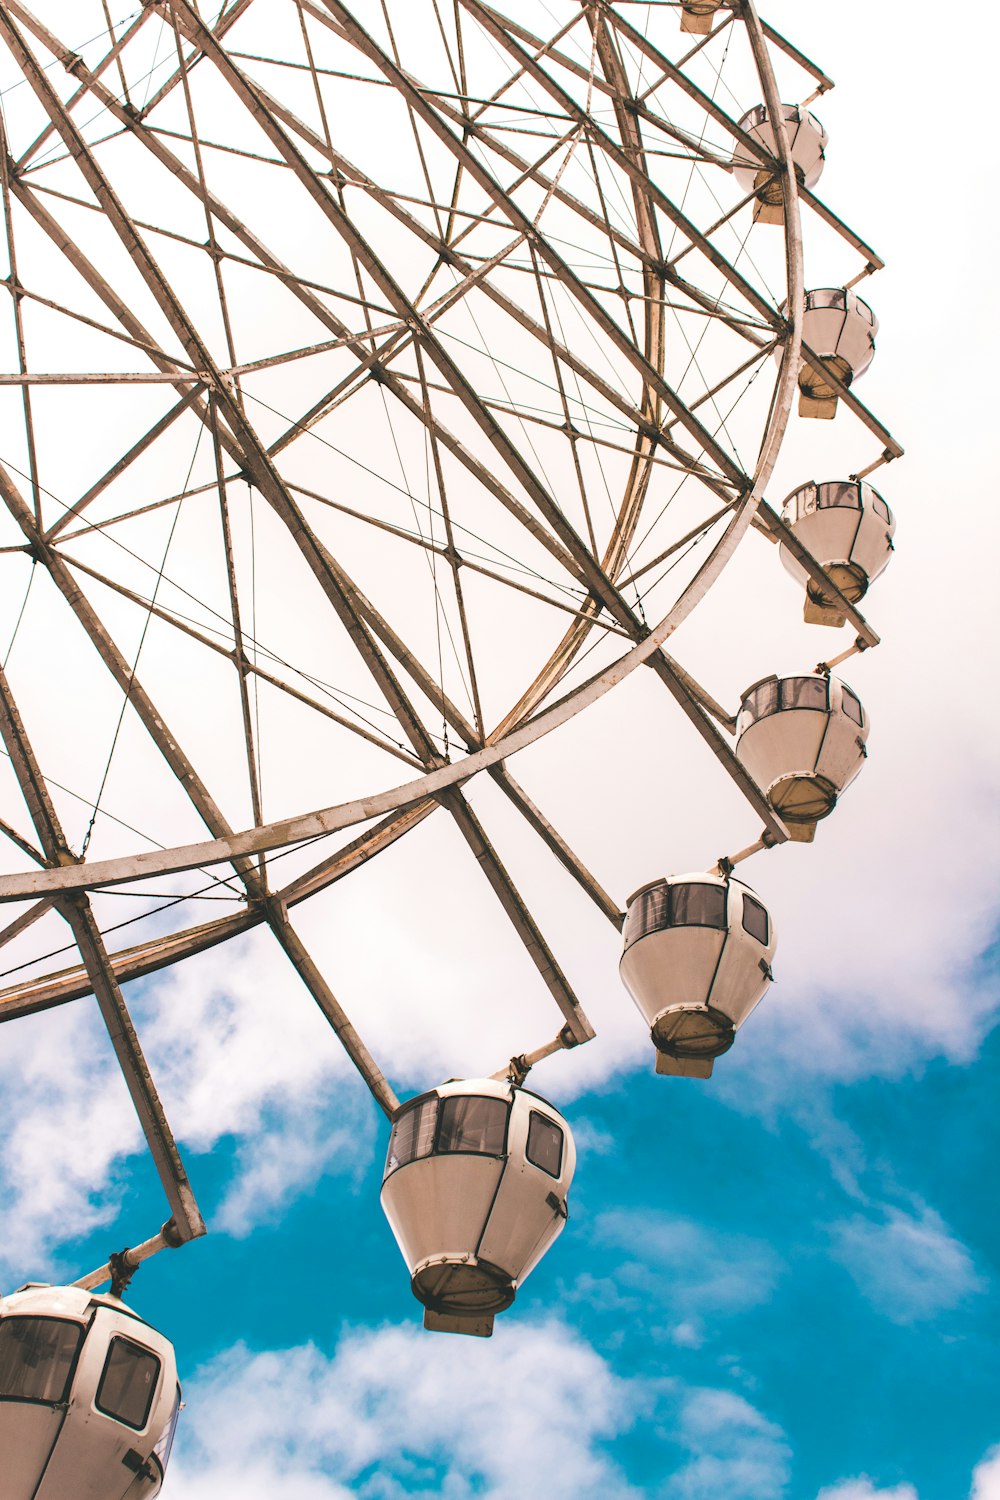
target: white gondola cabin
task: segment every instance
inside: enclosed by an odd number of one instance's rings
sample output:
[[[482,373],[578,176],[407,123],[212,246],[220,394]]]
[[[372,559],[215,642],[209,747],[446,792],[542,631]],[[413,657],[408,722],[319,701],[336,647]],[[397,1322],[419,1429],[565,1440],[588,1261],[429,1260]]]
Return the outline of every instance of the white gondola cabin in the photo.
[[[820,288],[806,292],[802,334],[802,342],[813,354],[822,358],[844,385],[848,386],[868,369],[874,356],[878,323],[871,308],[851,290],[844,288]],[[804,352],[798,379],[800,393],[798,411],[804,417],[831,419],[836,415],[839,394],[830,383],[825,368],[810,362],[809,354]]]
[[[0,1494],[4,1500],[151,1500],[161,1489],[181,1401],[173,1346],[117,1298],[68,1287],[30,1285],[0,1300]]]
[[[841,793],[859,773],[866,757],[869,720],[857,695],[837,678],[819,673],[780,679],[773,675],[753,685],[744,693],[737,722],[736,755],[764,791],[796,842],[812,841],[817,822],[832,811]]]
[[[722,0],[681,0],[681,30],[689,33],[706,34],[711,31],[716,15],[722,4]]]
[[[854,480],[804,484],[791,493],[784,502],[781,517],[851,603],[857,603],[866,593],[871,582],[883,572],[892,554],[895,521],[883,497],[868,483]],[[807,588],[804,615],[806,622],[841,627],[847,618],[835,599],[813,580],[784,543],[779,551],[786,570]]]
[[[403,1104],[393,1120],[381,1196],[382,1205],[411,1275],[412,1290],[424,1307],[424,1327],[438,1331],[490,1336],[495,1315],[511,1305],[520,1286],[560,1233],[568,1216],[567,1195],[575,1166],[575,1146],[567,1123],[555,1108],[532,1092],[489,1078],[453,1081]]]
[[[818,181],[823,169],[828,135],[819,120],[804,106],[783,104],[781,108],[796,176],[801,185],[811,187]],[[782,184],[774,169],[764,165],[739,144],[733,158],[734,175],[745,192],[757,191],[753,220],[765,223],[783,224],[784,220]],[[773,122],[765,105],[758,105],[739,120],[739,127],[776,159],[780,161],[780,151]]]
[[[656,1051],[656,1071],[661,1074],[706,1078],[712,1075],[714,1059],[730,1049],[736,1032],[763,997],[771,981],[771,961],[776,947],[773,923],[765,906],[747,886],[730,876],[696,873],[661,879],[646,885],[629,898],[620,971],[622,980],[648,1025]]]

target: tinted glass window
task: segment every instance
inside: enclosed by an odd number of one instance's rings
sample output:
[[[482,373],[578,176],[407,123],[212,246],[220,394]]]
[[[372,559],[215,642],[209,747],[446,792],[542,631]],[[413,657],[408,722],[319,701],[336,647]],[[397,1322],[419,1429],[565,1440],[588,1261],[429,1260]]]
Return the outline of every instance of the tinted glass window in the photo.
[[[509,1104],[505,1100],[493,1098],[452,1096],[442,1100],[436,1150],[442,1153],[467,1152],[499,1156],[504,1155]]]
[[[149,1351],[121,1337],[113,1337],[95,1401],[98,1410],[129,1427],[140,1430],[146,1426],[156,1387],[160,1366],[160,1360]]]
[[[726,925],[726,887],[706,884],[685,884],[671,887],[671,915],[672,925],[688,925],[705,926],[724,929]]]
[[[846,307],[846,294],[844,290],[832,289],[817,289],[806,293],[806,309],[831,308],[842,309]]]
[[[748,693],[743,700],[743,710],[750,715],[751,721],[756,721],[777,711],[778,707],[778,683],[775,678],[760,684]]]
[[[768,913],[763,905],[750,896],[744,893],[743,900],[743,912],[742,921],[744,929],[761,944],[766,946],[769,938],[769,926]]]
[[[553,1177],[559,1177],[561,1170],[563,1146],[563,1133],[559,1126],[542,1114],[532,1111],[530,1117],[526,1154],[528,1161]]]
[[[665,929],[669,924],[668,889],[665,885],[656,887],[641,894],[630,904],[624,930],[625,947],[649,933]]]
[[[801,487],[786,497],[782,507],[782,517],[787,523],[792,524],[814,510],[816,505],[816,486],[810,484]]]
[[[860,508],[859,490],[857,484],[845,482],[830,482],[819,486],[818,503],[819,508],[834,508],[843,507],[856,509]]]
[[[58,1402],[66,1399],[74,1360],[83,1338],[84,1330],[79,1324],[51,1318],[9,1317],[0,1322],[0,1399],[14,1398],[47,1402]]]
[[[885,502],[877,493],[873,493],[873,498],[872,503],[875,513],[881,517],[887,524],[891,522],[891,517],[889,509]]]
[[[432,1153],[437,1116],[438,1100],[436,1095],[408,1106],[396,1117],[391,1130],[384,1176],[416,1159],[427,1156]]]
[[[794,519],[800,519],[814,511],[817,505],[818,490],[815,486],[809,485],[796,492],[792,499],[794,503]]]
[[[825,678],[791,678],[783,680],[781,684],[781,709],[812,709],[825,711],[828,706],[828,687]]]
[[[842,686],[842,703],[845,714],[860,727],[863,721],[862,708],[859,700],[850,689]]]

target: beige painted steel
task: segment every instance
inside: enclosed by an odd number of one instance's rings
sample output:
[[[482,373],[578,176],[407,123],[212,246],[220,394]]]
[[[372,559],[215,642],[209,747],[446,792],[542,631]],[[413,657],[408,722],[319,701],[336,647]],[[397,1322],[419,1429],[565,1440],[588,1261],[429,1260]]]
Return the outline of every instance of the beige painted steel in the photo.
[[[682,0],[681,21],[681,31],[689,33],[707,35],[712,29],[716,14],[721,6],[722,0]]]
[[[696,1056],[697,1051],[723,1051],[763,997],[771,981],[770,963],[777,945],[773,921],[757,894],[736,878],[698,872],[666,877],[643,887],[629,899],[620,972],[624,984],[651,1031],[657,1051],[657,1072],[707,1078],[712,1072],[712,1056]],[[632,938],[641,910],[641,898],[652,892],[665,892],[673,887],[690,885],[720,887],[726,891],[726,926],[675,925]],[[750,898],[767,913],[768,942],[763,944],[744,927],[744,898]]]
[[[811,841],[818,821],[830,814],[843,792],[859,773],[865,761],[870,721],[856,694],[836,677],[819,674],[803,674],[794,678],[768,678],[748,689],[738,718],[736,753],[779,810],[794,840]],[[828,689],[826,708],[786,707],[756,719],[747,705],[750,693],[773,684],[778,692],[785,681],[813,681]],[[862,722],[857,724],[844,709],[845,691],[856,706]]]
[[[575,1167],[575,1146],[566,1120],[546,1101],[505,1081],[487,1078],[452,1081],[421,1097],[422,1101],[456,1098],[500,1099],[510,1106],[504,1153],[496,1156],[467,1152],[441,1152],[420,1156],[389,1171],[382,1188],[382,1207],[405,1260],[416,1297],[429,1305],[431,1316],[424,1325],[437,1331],[489,1334],[493,1315],[510,1305],[528,1275],[561,1232],[567,1217],[566,1198]],[[563,1139],[560,1175],[554,1176],[527,1159],[528,1134],[533,1112],[560,1128]]]
[[[0,1323],[11,1317],[58,1318],[85,1330],[65,1406],[0,1398],[0,1483],[3,1500],[150,1500],[161,1491],[162,1464],[153,1451],[168,1432],[177,1396],[177,1368],[172,1344],[114,1297],[96,1295],[79,1288],[32,1285],[0,1300]],[[111,1341],[117,1335],[157,1356],[159,1370],[146,1424],[138,1431],[99,1411],[96,1400]],[[122,1462],[132,1452],[140,1472]]]
[[[892,555],[896,521],[881,495],[870,485],[858,480],[810,482],[789,494],[782,507],[782,518],[795,537],[821,565],[843,594],[854,604],[864,597],[871,583],[886,569]],[[805,618],[809,622],[841,627],[846,621],[846,614],[820,584],[816,583],[784,543],[779,549],[784,568],[806,588]]]

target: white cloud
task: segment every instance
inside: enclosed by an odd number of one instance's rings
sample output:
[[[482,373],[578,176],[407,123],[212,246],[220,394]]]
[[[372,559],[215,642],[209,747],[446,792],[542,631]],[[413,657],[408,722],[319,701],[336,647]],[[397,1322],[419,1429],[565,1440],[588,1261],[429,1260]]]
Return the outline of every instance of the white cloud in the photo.
[[[717,1390],[694,1390],[686,1396],[681,1407],[679,1436],[693,1457],[666,1486],[663,1493],[672,1500],[748,1500],[776,1500],[786,1492],[791,1451],[780,1428],[768,1420],[747,1401],[734,1393]]]
[[[723,1390],[686,1389],[668,1376],[653,1381],[622,1377],[579,1335],[558,1322],[499,1327],[491,1343],[425,1335],[412,1326],[346,1332],[331,1358],[311,1346],[255,1353],[241,1346],[228,1350],[190,1380],[170,1488],[178,1500],[210,1500],[222,1493],[246,1500],[399,1500],[415,1496],[465,1500],[515,1500],[543,1492],[547,1500],[638,1500],[650,1490],[635,1486],[615,1461],[612,1443],[639,1425],[663,1433],[665,1443],[683,1455],[675,1472],[657,1479],[656,1493],[675,1500],[776,1500],[784,1493],[789,1456],[782,1432],[739,1396]]]
[[[223,1133],[243,1133],[258,1128],[266,1104],[286,1096],[313,1103],[337,1076],[347,1077],[350,1071],[336,1038],[289,964],[267,934],[258,931],[225,947],[201,955],[156,981],[137,1013],[142,1016],[143,1040],[169,1113],[176,1114],[179,1134],[196,1150],[208,1149]]]
[[[727,1234],[688,1220],[653,1211],[613,1210],[596,1217],[592,1233],[597,1244],[620,1252],[615,1284],[620,1294],[639,1293],[642,1298],[688,1316],[681,1326],[699,1332],[698,1315],[724,1316],[762,1304],[769,1299],[782,1269],[779,1257],[765,1242],[746,1236]]]
[[[329,1171],[357,1178],[371,1164],[378,1114],[355,1078],[331,1030],[273,944],[256,934],[129,993],[145,1052],[198,1193],[197,1153],[209,1151],[224,1137],[235,1144],[235,1171],[209,1228],[241,1235],[262,1219],[273,1218],[291,1198]],[[0,1198],[5,1214],[0,1273],[8,1283],[31,1276],[78,1275],[90,1267],[68,1267],[52,1259],[52,1246],[67,1243],[117,1218],[121,1204],[120,1178],[128,1158],[145,1147],[107,1036],[91,1002],[82,1002],[29,1018],[5,1032],[0,1077],[8,1126],[0,1147]],[[135,1242],[159,1226],[135,1222],[126,1212],[117,1231]]]
[[[824,1487],[817,1496],[817,1500],[920,1500],[916,1490],[910,1483],[904,1483],[889,1489],[878,1488],[867,1476],[860,1476],[839,1483],[832,1487]]]
[[[988,1451],[973,1472],[970,1500],[1000,1500],[1000,1444]]]
[[[330,1360],[314,1347],[256,1354],[239,1347],[224,1354],[189,1384],[190,1408],[180,1435],[172,1489],[178,1500],[206,1500],[220,1493],[239,1494],[242,1500],[337,1500],[345,1494],[388,1500],[423,1493],[464,1500],[474,1494],[493,1500],[523,1500],[528,1475],[544,1476],[545,1494],[553,1500],[637,1496],[601,1445],[630,1427],[637,1416],[633,1386],[614,1374],[590,1346],[559,1324],[499,1328],[491,1344],[424,1335],[416,1329],[391,1327],[346,1335]]]
[[[0,1071],[5,1127],[0,1145],[0,1200],[3,1206],[3,1240],[0,1249],[0,1273],[6,1286],[46,1274],[53,1244],[108,1223],[115,1215],[121,1193],[115,1174],[116,1165],[140,1144],[139,1128],[110,1048],[91,1003],[89,1007],[39,1014],[5,1031]]]
[[[157,983],[152,1011],[142,1033],[169,1114],[192,1149],[207,1151],[224,1135],[240,1138],[236,1172],[212,1227],[245,1235],[260,1218],[271,1218],[296,1194],[329,1170],[357,1178],[371,1162],[379,1115],[354,1076],[334,1034],[277,946],[262,932],[191,962]]]
[[[686,1320],[673,1327],[670,1331],[670,1339],[676,1346],[684,1348],[699,1349],[705,1340],[698,1321]]]
[[[968,1297],[984,1288],[968,1250],[952,1234],[936,1212],[924,1207],[911,1214],[896,1208],[885,1208],[880,1219],[859,1215],[832,1226],[836,1256],[850,1273],[863,1294],[884,1316],[901,1325],[932,1318],[957,1306]]]

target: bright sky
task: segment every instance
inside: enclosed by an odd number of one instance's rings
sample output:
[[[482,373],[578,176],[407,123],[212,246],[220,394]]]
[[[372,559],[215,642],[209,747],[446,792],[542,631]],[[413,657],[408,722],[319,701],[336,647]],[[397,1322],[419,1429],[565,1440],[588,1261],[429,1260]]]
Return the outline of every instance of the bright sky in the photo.
[[[878,250],[887,268],[860,286],[881,321],[876,359],[858,392],[907,450],[873,479],[898,515],[897,557],[864,606],[884,644],[842,669],[873,717],[870,763],[815,843],[760,855],[740,871],[765,898],[777,924],[776,984],[709,1083],[655,1078],[645,1032],[616,976],[619,938],[518,823],[505,822],[503,852],[600,1034],[593,1044],[538,1065],[530,1083],[567,1113],[580,1150],[567,1230],[488,1341],[427,1335],[378,1201],[387,1127],[273,942],[258,930],[126,992],[211,1232],[204,1241],[149,1263],[133,1283],[135,1307],[175,1341],[187,1403],[165,1492],[172,1500],[399,1500],[404,1497],[577,1500],[1000,1500],[1000,1241],[996,1210],[997,920],[995,598],[997,440],[993,408],[995,215],[980,143],[991,139],[996,22],[922,7],[774,0],[762,13],[838,83],[813,106],[831,136],[820,194]],[[431,820],[296,918],[400,1097],[455,1075],[486,1073],[554,1034],[558,1021],[450,828]],[[8,1025],[0,1072],[8,1128],[0,1145],[1,1285],[74,1278],[162,1222],[162,1199],[91,1000]],[[698,868],[754,839],[759,826],[650,674],[638,673],[564,732],[528,751],[511,767],[618,900],[660,873]],[[830,646],[825,633],[802,625],[800,595],[764,540],[754,535],[670,649],[727,705],[765,672],[807,670]],[[109,744],[64,734],[92,706],[75,698],[76,657],[56,658],[54,627],[37,626],[12,658],[60,778],[93,791]],[[337,766],[345,781],[330,796],[328,745],[314,725],[289,718],[271,736],[270,816],[324,804],[411,773],[364,746]],[[773,504],[804,480],[842,477],[878,452],[844,413],[832,424],[792,422],[768,496]],[[108,807],[179,842],[204,830],[150,767],[136,732],[108,785]],[[189,712],[200,763],[225,780],[232,745],[212,729],[212,677],[198,678],[152,634],[169,708]],[[75,388],[77,448],[50,441],[45,473],[55,494],[75,494],[74,463],[101,472],[104,406]],[[275,604],[259,632],[278,652],[306,650],[313,616],[289,608],[285,557],[275,541],[260,562]],[[525,604],[496,655],[490,688],[499,703],[536,649],[537,618]],[[830,285],[849,259],[807,214],[806,285]],[[748,243],[769,275],[777,266],[778,232],[759,225]],[[220,599],[225,576],[193,562],[184,582]],[[469,798],[483,818],[503,819],[501,794],[475,783]],[[116,828],[97,822],[94,853],[136,847]],[[237,828],[252,822],[243,779],[223,809]],[[433,653],[433,617],[414,608],[412,644]],[[23,598],[23,575],[2,601],[5,643]],[[101,593],[110,617],[136,647],[136,620]],[[365,412],[358,444],[387,441],[377,413]],[[389,138],[362,144],[387,171],[396,146]],[[37,338],[55,370],[56,325],[37,324]],[[259,312],[262,342],[281,324],[278,301]],[[258,388],[298,401],[297,374]],[[130,387],[125,425],[154,408]],[[303,237],[275,203],[274,236]],[[417,599],[414,570],[400,574],[400,600]],[[162,490],[181,489],[191,444]],[[60,803],[78,842],[88,818]],[[114,730],[118,699],[91,710]],[[301,483],[329,463],[316,455],[302,464]],[[310,671],[333,670],[317,646]],[[403,446],[401,470],[424,460]],[[951,57],[961,47],[960,96]]]

